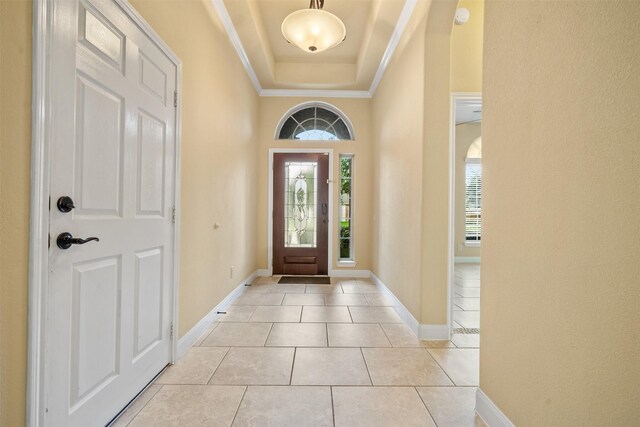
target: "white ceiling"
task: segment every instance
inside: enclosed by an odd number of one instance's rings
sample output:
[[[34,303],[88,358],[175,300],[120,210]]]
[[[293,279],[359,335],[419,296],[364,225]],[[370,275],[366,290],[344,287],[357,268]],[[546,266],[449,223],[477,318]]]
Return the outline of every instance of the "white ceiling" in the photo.
[[[457,100],[456,106],[456,110],[455,119],[456,125],[465,123],[476,122],[478,123],[481,122],[482,116],[482,104],[480,100]]]
[[[344,22],[347,32],[346,40],[337,47],[318,53],[305,52],[286,42],[280,31],[282,21],[291,12],[309,7],[309,0],[211,0],[258,91],[263,94],[285,90],[310,91],[335,91],[370,94],[374,91],[391,56],[400,39],[418,0],[325,0],[324,9],[336,15]]]

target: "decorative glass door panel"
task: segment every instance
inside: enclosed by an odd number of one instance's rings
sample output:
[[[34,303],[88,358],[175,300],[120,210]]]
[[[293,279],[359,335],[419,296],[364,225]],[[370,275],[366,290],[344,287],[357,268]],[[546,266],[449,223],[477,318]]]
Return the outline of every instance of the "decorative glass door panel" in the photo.
[[[285,189],[284,207],[285,215],[285,248],[317,248],[317,236],[316,223],[317,215],[316,211],[317,203],[317,162],[285,162],[285,177],[284,181]]]
[[[301,274],[306,275],[327,274],[328,268],[328,154],[322,153],[274,153],[273,224],[273,274]]]

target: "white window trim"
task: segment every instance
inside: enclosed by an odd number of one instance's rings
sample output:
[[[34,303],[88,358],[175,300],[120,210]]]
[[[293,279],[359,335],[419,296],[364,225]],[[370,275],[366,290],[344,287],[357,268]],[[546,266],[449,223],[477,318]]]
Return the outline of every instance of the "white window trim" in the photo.
[[[352,260],[340,260],[336,262],[337,267],[350,268],[355,268],[357,264],[357,262]]]
[[[323,142],[325,143],[330,142],[338,142],[347,141],[349,142],[356,141],[356,136],[354,128],[348,116],[341,110],[332,104],[320,101],[309,101],[297,105],[289,109],[281,118],[276,128],[274,136],[274,140],[281,141],[291,141],[289,140],[283,140],[279,139],[279,135],[284,124],[290,116],[303,109],[311,107],[320,107],[331,111],[340,117],[348,128],[351,136],[350,140],[327,141],[307,140],[293,140],[297,142],[310,142],[314,143]]]

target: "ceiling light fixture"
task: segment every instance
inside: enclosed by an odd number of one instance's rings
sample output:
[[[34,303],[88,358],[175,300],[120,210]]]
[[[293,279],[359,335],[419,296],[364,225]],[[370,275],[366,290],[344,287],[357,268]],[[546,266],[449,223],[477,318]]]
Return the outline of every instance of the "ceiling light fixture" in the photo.
[[[324,4],[324,0],[310,0],[310,4],[309,9],[298,10],[290,14],[284,19],[281,29],[283,35],[288,42],[307,52],[318,53],[336,46],[346,39],[346,29],[344,23],[336,16],[329,12],[322,10]]]

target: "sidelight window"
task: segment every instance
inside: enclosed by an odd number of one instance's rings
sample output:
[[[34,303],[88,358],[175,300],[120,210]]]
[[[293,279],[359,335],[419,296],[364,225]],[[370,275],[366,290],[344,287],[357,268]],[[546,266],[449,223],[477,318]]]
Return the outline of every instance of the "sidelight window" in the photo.
[[[353,189],[354,155],[344,154],[340,156],[340,181],[339,206],[339,261],[354,261],[353,229]]]

